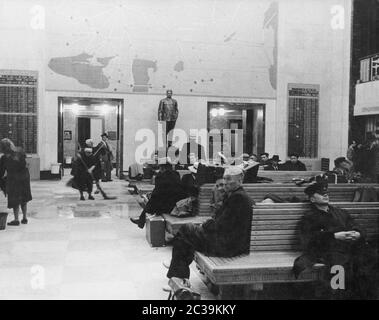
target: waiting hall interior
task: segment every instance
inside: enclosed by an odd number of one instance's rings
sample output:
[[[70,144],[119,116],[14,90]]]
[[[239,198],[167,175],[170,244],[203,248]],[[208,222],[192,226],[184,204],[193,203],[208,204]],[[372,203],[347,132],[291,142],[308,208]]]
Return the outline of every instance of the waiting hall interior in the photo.
[[[55,0],[0,0],[0,300],[378,300],[379,293],[379,0]]]

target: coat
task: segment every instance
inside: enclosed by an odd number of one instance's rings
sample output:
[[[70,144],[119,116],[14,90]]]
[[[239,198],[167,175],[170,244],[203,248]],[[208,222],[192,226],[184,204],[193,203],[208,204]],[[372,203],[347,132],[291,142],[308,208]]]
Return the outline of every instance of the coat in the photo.
[[[199,192],[199,187],[197,183],[196,178],[192,173],[183,175],[181,182],[183,189],[187,196],[188,197],[197,197]]]
[[[282,165],[280,170],[289,171],[306,171],[306,167],[305,164],[300,161],[297,161],[296,165],[295,163],[294,165],[291,161],[287,161]]]
[[[7,174],[7,178],[5,184],[5,192],[8,198],[8,208],[10,209],[26,203],[32,200],[31,190],[30,183],[30,176],[29,171],[26,165],[26,155],[22,152],[15,152],[10,155],[3,155],[0,159],[0,178],[4,177],[5,171]]]
[[[161,172],[157,174],[155,181],[155,187],[151,194],[150,198],[146,205],[145,210],[148,213],[157,214],[170,213],[173,209],[178,201],[187,197],[184,191],[181,183],[179,174],[177,172],[170,170],[167,171]]]
[[[177,120],[179,111],[178,110],[178,104],[176,100],[171,98],[165,98],[161,100],[160,101],[158,111],[158,121],[175,121]]]
[[[72,169],[71,174],[74,178],[75,184],[80,190],[85,190],[90,182],[91,184],[93,180],[99,180],[101,175],[101,171],[100,162],[98,156],[91,155],[87,156],[84,152],[80,152],[79,155],[82,158],[77,157],[74,162]],[[88,172],[88,169],[92,167],[92,166],[96,166],[92,173],[92,177]]]
[[[228,257],[244,254],[249,252],[252,214],[252,206],[254,203],[250,198],[242,187],[240,187],[228,195],[220,209],[216,213],[216,217],[207,221],[202,224],[203,233],[206,244],[206,250],[209,255]]]
[[[319,262],[326,264],[329,269],[334,265],[340,265],[344,267],[345,271],[346,281],[349,285],[355,282],[355,286],[361,286],[360,294],[366,295],[371,284],[364,280],[371,279],[369,274],[373,274],[376,261],[373,252],[366,241],[365,232],[352,218],[348,213],[341,209],[329,205],[329,212],[325,213],[312,206],[311,210],[305,214],[300,223],[300,239],[303,250],[303,254],[295,260],[294,265],[295,276],[297,276],[304,270],[312,267],[314,263]],[[342,231],[350,231],[352,230],[360,232],[361,236],[358,240],[352,241],[343,241],[335,239],[334,233]],[[348,290],[352,288],[347,285]]]

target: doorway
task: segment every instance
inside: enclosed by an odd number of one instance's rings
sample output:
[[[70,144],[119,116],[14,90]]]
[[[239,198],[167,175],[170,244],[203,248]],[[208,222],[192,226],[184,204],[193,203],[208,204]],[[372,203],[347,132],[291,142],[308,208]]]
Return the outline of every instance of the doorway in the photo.
[[[85,140],[92,139],[95,146],[99,144],[101,140],[101,134],[107,133],[109,140],[109,144],[112,150],[113,156],[112,166],[115,170],[115,175],[122,179],[123,165],[122,151],[123,123],[121,120],[123,116],[123,100],[115,99],[79,98],[58,97],[58,162],[64,164],[65,167],[70,167],[72,162],[79,150],[85,147]]]
[[[230,147],[232,156],[239,156],[236,154],[237,148],[235,145],[237,132],[237,129],[242,130],[243,134],[243,153],[254,154],[259,154],[264,152],[265,146],[265,104],[242,103],[208,102],[208,131],[215,129],[219,129],[221,133],[220,137],[221,141],[213,141],[212,138],[209,142],[209,154],[213,155],[213,144],[216,143],[220,144],[222,148],[226,147]],[[230,137],[228,138],[225,133],[227,129],[230,133]]]

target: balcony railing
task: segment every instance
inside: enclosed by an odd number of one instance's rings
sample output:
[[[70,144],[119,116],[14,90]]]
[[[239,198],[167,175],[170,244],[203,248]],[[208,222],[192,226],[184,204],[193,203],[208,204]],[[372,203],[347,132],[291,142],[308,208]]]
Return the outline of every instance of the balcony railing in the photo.
[[[379,53],[360,59],[360,82],[367,82],[372,81],[379,80]]]

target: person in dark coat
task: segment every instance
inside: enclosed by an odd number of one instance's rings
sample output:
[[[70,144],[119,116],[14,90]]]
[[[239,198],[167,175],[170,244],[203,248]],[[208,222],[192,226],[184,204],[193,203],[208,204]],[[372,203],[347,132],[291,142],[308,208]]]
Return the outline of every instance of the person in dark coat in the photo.
[[[274,171],[283,170],[281,169],[282,165],[279,162],[281,161],[278,155],[272,155],[274,156],[270,159],[270,163],[263,169],[265,170],[270,171]]]
[[[193,197],[197,198],[199,191],[199,185],[198,187],[196,176],[199,163],[195,162],[193,166],[191,166],[188,168],[190,172],[189,174],[185,174],[182,178],[181,181],[185,194],[186,192],[187,197]]]
[[[8,208],[13,210],[14,216],[14,220],[7,224],[11,226],[20,226],[19,215],[20,206],[23,216],[21,223],[24,224],[28,224],[27,215],[27,202],[31,201],[32,199],[30,184],[30,175],[26,163],[26,154],[20,149],[15,147],[12,141],[6,138],[0,141],[0,152],[4,154],[0,157],[0,178],[3,178],[6,172],[5,192],[8,199]]]
[[[286,161],[281,167],[281,170],[288,171],[306,171],[306,167],[305,164],[300,161],[299,160],[299,155],[295,153],[291,153],[293,154],[290,154],[290,160]]]
[[[103,182],[107,182],[112,181],[111,176],[112,169],[113,169],[112,165],[112,161],[114,157],[113,154],[111,146],[110,146],[108,137],[107,133],[103,133],[101,136],[101,142],[96,146],[96,150],[99,150],[101,163],[102,167],[102,180]]]
[[[73,164],[73,168],[72,169],[71,174],[74,178],[74,183],[75,187],[79,190],[80,196],[80,200],[84,201],[85,199],[83,193],[86,191],[88,194],[88,200],[94,200],[94,197],[92,196],[93,186],[93,174],[95,170],[98,163],[98,158],[93,155],[93,148],[84,148],[84,150],[77,154],[77,156]]]
[[[225,182],[225,189],[227,193],[227,197],[215,217],[207,221],[201,225],[187,224],[182,226],[174,237],[173,242],[172,258],[167,275],[168,278],[176,277],[185,279],[189,279],[190,273],[189,266],[193,260],[195,250],[211,256],[231,257],[249,252],[252,211],[252,201],[242,187],[243,172],[241,168],[237,167],[232,167],[225,170],[224,176]]]
[[[294,270],[296,277],[304,270],[312,267],[315,263],[320,262],[327,265],[328,279],[330,281],[331,275],[330,270],[331,266],[339,265],[344,267],[345,275],[346,290],[333,291],[336,294],[341,294],[345,297],[371,298],[377,288],[373,287],[375,275],[374,269],[376,261],[375,255],[366,242],[364,230],[352,218],[346,211],[330,205],[327,190],[327,183],[323,182],[316,182],[307,187],[305,191],[312,205],[310,211],[306,213],[300,223],[300,237],[303,250],[303,255],[297,258],[294,263]],[[330,282],[326,283],[330,289]]]
[[[160,168],[155,180],[155,187],[151,194],[151,196],[144,209],[138,219],[130,218],[131,222],[137,224],[139,228],[143,228],[146,221],[146,214],[149,213],[158,215],[171,212],[179,200],[186,198],[186,195],[181,184],[180,175],[176,171],[172,170],[172,164],[170,158],[159,159],[159,166]]]
[[[260,166],[264,168],[270,164],[269,153],[265,152],[260,154]]]

